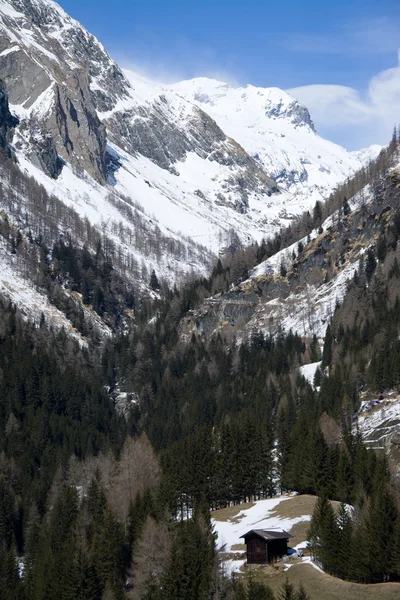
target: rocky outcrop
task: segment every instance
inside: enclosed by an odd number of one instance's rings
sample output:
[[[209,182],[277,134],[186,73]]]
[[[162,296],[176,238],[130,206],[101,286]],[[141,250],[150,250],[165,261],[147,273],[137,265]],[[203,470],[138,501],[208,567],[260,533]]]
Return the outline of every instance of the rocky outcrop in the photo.
[[[11,142],[14,128],[18,125],[18,119],[11,114],[9,107],[8,98],[4,82],[0,80],[0,148],[6,148],[7,144]]]
[[[189,152],[194,152],[201,157],[232,169],[232,174],[226,180],[230,192],[236,193],[238,197],[233,205],[238,212],[245,213],[248,207],[248,193],[254,191],[261,194],[270,195],[278,190],[276,183],[266,174],[254,158],[250,157],[240,145],[226,135],[212,118],[198,107],[191,107],[192,112],[183,125],[173,119],[169,113],[170,108],[168,99],[161,95],[149,107],[139,106],[127,111],[116,112],[106,123],[110,140],[134,155],[140,154],[147,157],[161,167],[175,173],[174,164],[184,160]],[[220,193],[220,203],[228,205],[228,200]]]
[[[282,114],[280,108],[282,107],[278,106],[275,110],[275,116],[284,116],[288,118],[295,127],[309,127],[312,131],[316,132],[315,127],[308,110],[306,107],[295,100],[282,110]]]
[[[53,178],[57,177],[61,171],[63,159],[78,169],[86,172],[99,182],[104,183],[107,179],[106,150],[106,130],[98,117],[90,86],[90,79],[101,71],[102,63],[98,60],[101,56],[104,62],[112,62],[97,41],[52,2],[16,0],[11,4],[22,14],[9,11],[1,15],[0,42],[0,76],[7,85],[10,101],[21,113],[19,147],[24,147],[31,160]],[[118,94],[118,81],[124,76],[108,64],[103,70],[112,82],[109,86]]]
[[[5,83],[7,87],[10,102],[15,105],[23,105],[25,109],[29,109],[49,87],[52,81],[47,71],[21,49],[16,46],[6,54],[4,54],[5,50],[9,49],[12,44],[7,34],[0,29],[0,77]]]
[[[87,74],[74,70],[63,85],[57,85],[55,89],[55,110],[49,116],[47,122],[48,129],[51,133],[57,148],[60,148],[60,155],[71,164],[77,164],[100,182],[105,182],[107,177],[106,158],[106,133],[104,125],[100,121],[91,99]]]
[[[60,156],[59,156],[53,139],[50,134],[42,136],[42,138],[36,141],[35,148],[35,153],[30,156],[33,163],[44,171],[50,178],[57,179],[60,174],[61,174],[64,163]]]

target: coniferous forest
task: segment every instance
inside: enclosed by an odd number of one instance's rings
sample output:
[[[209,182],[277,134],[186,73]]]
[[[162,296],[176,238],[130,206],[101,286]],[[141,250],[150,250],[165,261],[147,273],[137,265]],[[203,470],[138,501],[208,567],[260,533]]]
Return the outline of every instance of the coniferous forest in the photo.
[[[346,358],[355,343],[369,353],[375,331],[393,330],[393,313],[370,312],[369,336],[340,326],[340,306],[326,336],[316,390],[295,371],[307,356],[320,357],[315,339],[307,342],[292,333],[274,338],[258,333],[242,344],[227,345],[219,336],[208,342],[196,336],[181,343],[175,323],[187,302],[188,290],[144,308],[133,331],[109,341],[102,352],[81,348],[62,331],[52,334],[43,323],[35,326],[25,322],[13,306],[4,302],[0,306],[1,430],[0,528],[2,544],[0,573],[3,598],[43,599],[48,598],[123,598],[127,593],[138,598],[182,599],[215,598],[273,598],[271,590],[255,582],[232,584],[219,573],[209,510],[290,490],[319,496],[309,535],[313,554],[329,573],[355,581],[376,582],[397,579],[400,575],[400,520],[385,458],[367,449],[350,424],[358,402],[356,382],[346,368]],[[122,379],[138,392],[139,399],[124,416],[115,410],[108,392]],[[379,352],[363,374],[378,390],[387,384],[380,374]],[[343,502],[339,514],[334,514],[327,498]],[[153,327],[147,326],[153,310],[160,316]],[[356,518],[350,517],[345,504],[355,506]],[[363,273],[358,274],[350,286],[359,286]],[[286,590],[291,599],[303,591]]]
[[[365,388],[376,394],[400,386],[399,248],[400,220],[396,214],[390,227],[380,231],[377,243],[364,254],[327,328],[324,343],[287,331],[272,335],[257,330],[240,340],[218,334],[208,337],[198,331],[185,335],[181,320],[200,306],[203,299],[228,289],[237,277],[246,278],[252,265],[279,250],[283,237],[296,235],[291,230],[257,248],[240,250],[225,262],[218,261],[209,276],[170,290],[151,273],[152,299],[145,299],[125,284],[100,240],[87,247],[62,238],[51,246],[51,269],[46,259],[50,251],[41,238],[29,242],[40,250],[39,276],[53,303],[64,311],[72,310],[77,329],[86,334],[87,323],[59,290],[67,288],[82,295],[82,302],[113,328],[114,334],[102,340],[91,332],[82,344],[62,329],[54,330],[44,318],[34,324],[5,298],[0,300],[0,599],[45,600],[51,598],[93,600],[245,600],[274,599],[274,593],[263,583],[253,578],[231,580],[222,574],[210,515],[214,510],[291,491],[319,496],[308,534],[312,556],[327,573],[353,582],[374,583],[400,580],[400,526],[399,493],[385,454],[367,449],[354,421]],[[285,581],[278,598],[297,600],[308,598],[306,591]],[[299,374],[299,366],[322,360],[312,384]],[[18,253],[18,235],[3,224],[2,233]],[[315,216],[325,209],[347,206],[339,192]],[[121,388],[131,391],[122,411],[115,401]],[[131,310],[133,326],[122,326],[124,309]],[[329,500],[342,503],[335,513]]]

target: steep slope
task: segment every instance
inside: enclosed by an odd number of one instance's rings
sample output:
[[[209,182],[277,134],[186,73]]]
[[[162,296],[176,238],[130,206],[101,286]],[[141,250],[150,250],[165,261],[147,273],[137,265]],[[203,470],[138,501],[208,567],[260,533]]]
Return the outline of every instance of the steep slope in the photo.
[[[260,88],[249,85],[245,87],[235,87],[223,82],[206,78],[196,78],[170,86],[174,91],[200,106],[214,118],[221,128],[238,141],[271,175],[278,183],[281,189],[287,192],[282,203],[280,216],[297,214],[327,196],[333,188],[378,154],[381,148],[377,146],[357,152],[350,153],[340,146],[320,137],[317,133],[307,108],[284,91],[277,88]]]
[[[3,185],[7,193],[16,191],[15,202],[9,202],[6,194],[0,195],[0,207],[6,220],[23,236],[30,236],[51,248],[59,239],[70,239],[80,247],[86,242],[85,229],[95,228],[89,250],[96,252],[95,239],[101,239],[113,264],[125,281],[133,283],[138,296],[147,293],[152,269],[171,285],[193,274],[206,274],[217,254],[234,240],[247,244],[274,233],[304,207],[308,208],[340,180],[359,167],[365,158],[352,157],[342,149],[319,138],[314,131],[308,110],[279,90],[258,90],[249,86],[246,92],[228,87],[209,80],[199,81],[209,95],[187,92],[189,81],[173,86],[157,85],[118,67],[98,40],[52,0],[8,0],[0,3],[0,75],[3,110],[3,145],[12,143],[8,149],[25,179],[15,191],[15,169],[10,177],[4,164]],[[40,210],[27,192],[30,176],[43,186],[56,209],[52,214],[45,201]],[[12,273],[16,259],[9,249],[1,254],[4,273]],[[341,168],[328,174],[329,166],[342,162]],[[13,287],[11,279],[2,284]],[[269,109],[263,117],[265,101]],[[318,178],[323,171],[323,185]]]
[[[51,178],[63,180],[63,160],[80,174],[83,170],[101,184],[109,184],[117,194],[127,193],[131,200],[142,204],[145,210],[161,217],[161,223],[187,235],[199,235],[215,252],[220,245],[217,234],[239,226],[240,215],[248,212],[251,200],[266,207],[268,197],[277,190],[277,186],[256,161],[222,131],[210,117],[196,106],[135,77],[126,77],[97,40],[53,2],[45,0],[19,0],[1,4],[0,77],[6,84],[12,109],[21,120],[15,139],[15,147]],[[259,220],[252,215],[245,218],[242,230],[243,239],[261,233]]]
[[[398,180],[399,152],[398,147],[388,147],[363,175],[354,177],[347,188],[356,190],[350,200],[346,200],[345,188],[337,190],[335,204],[326,219],[315,225],[311,217],[305,221],[306,234],[299,237],[293,236],[296,241],[288,245],[283,245],[281,250],[263,261],[252,270],[248,279],[205,301],[201,307],[187,318],[184,328],[186,334],[196,331],[210,335],[218,331],[232,337],[234,332],[237,336],[250,335],[258,329],[269,335],[291,330],[302,336],[324,338],[327,327],[338,305],[346,300],[348,308],[352,306],[352,300],[347,300],[348,284],[360,270],[360,260],[367,256],[368,249],[376,247],[380,243],[385,251],[398,243],[392,229],[397,227],[400,196]],[[359,312],[364,315],[368,306],[359,306]]]

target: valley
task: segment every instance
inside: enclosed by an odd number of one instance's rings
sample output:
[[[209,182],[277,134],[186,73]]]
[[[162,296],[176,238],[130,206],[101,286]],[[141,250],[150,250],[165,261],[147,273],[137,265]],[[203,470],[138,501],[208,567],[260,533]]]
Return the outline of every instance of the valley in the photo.
[[[400,130],[396,125],[385,143],[351,151],[321,136],[307,107],[264,75],[263,84],[228,83],[229,77],[196,76],[193,70],[176,80],[147,77],[115,60],[97,37],[53,0],[0,0],[0,600],[290,600],[397,599],[400,587]],[[346,86],[327,85],[325,91],[346,100],[343,119],[357,111],[357,127],[368,120],[372,108]],[[95,5],[92,15],[111,28],[117,15]],[[375,89],[398,72],[398,66],[374,81]],[[161,5],[151,16],[153,24],[164,9]],[[132,24],[132,40],[140,33]]]

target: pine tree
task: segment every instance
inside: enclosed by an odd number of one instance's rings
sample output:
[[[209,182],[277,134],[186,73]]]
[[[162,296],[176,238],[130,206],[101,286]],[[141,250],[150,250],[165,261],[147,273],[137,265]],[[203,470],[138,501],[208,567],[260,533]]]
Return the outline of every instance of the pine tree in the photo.
[[[284,582],[280,588],[278,594],[278,600],[296,600],[296,596],[294,586],[289,581],[287,577]]]
[[[347,507],[344,503],[341,503],[336,520],[338,529],[337,565],[336,570],[337,575],[343,579],[347,579],[351,576],[350,567],[352,562],[353,540],[353,529],[352,520]]]
[[[333,509],[331,504],[326,496],[319,496],[314,509],[313,515],[308,533],[309,546],[313,557],[320,561],[324,567],[328,572],[333,574],[337,572],[337,554],[339,542],[339,536]]]
[[[154,270],[152,270],[149,284],[152,290],[156,291],[159,290],[160,286],[158,280],[158,279]]]
[[[125,572],[124,553],[124,538],[121,525],[116,520],[109,509],[107,509],[104,517],[104,521],[99,530],[95,532],[93,539],[91,551],[91,559],[97,576],[103,588],[108,583],[115,592],[122,586],[124,579]]]
[[[353,488],[354,484],[352,467],[350,461],[347,449],[342,449],[339,455],[338,468],[336,482],[336,496],[342,501],[346,503],[351,503],[353,496]]]
[[[324,368],[330,366],[332,362],[332,352],[333,338],[330,323],[328,325],[325,336],[321,367]]]
[[[274,595],[270,587],[262,582],[257,580],[253,577],[249,577],[247,583],[246,600],[274,600]]]
[[[8,552],[0,548],[0,596],[2,600],[14,600],[23,598],[23,592],[20,579],[19,579],[17,562],[14,548],[10,548]]]
[[[310,598],[305,589],[302,583],[301,583],[295,596],[296,600],[310,600]]]
[[[369,551],[369,573],[370,581],[377,582],[388,580],[395,569],[393,553],[393,541],[395,538],[396,527],[398,520],[398,512],[393,498],[389,492],[383,487],[377,491],[374,499],[371,504],[366,523],[366,531],[367,537],[364,543],[366,543]]]
[[[319,351],[319,345],[317,336],[314,333],[310,346],[310,359],[312,363],[314,363],[320,360]]]
[[[376,260],[373,249],[369,248],[367,252],[367,255],[365,263],[365,274],[367,278],[369,282],[375,270],[376,266]]]

